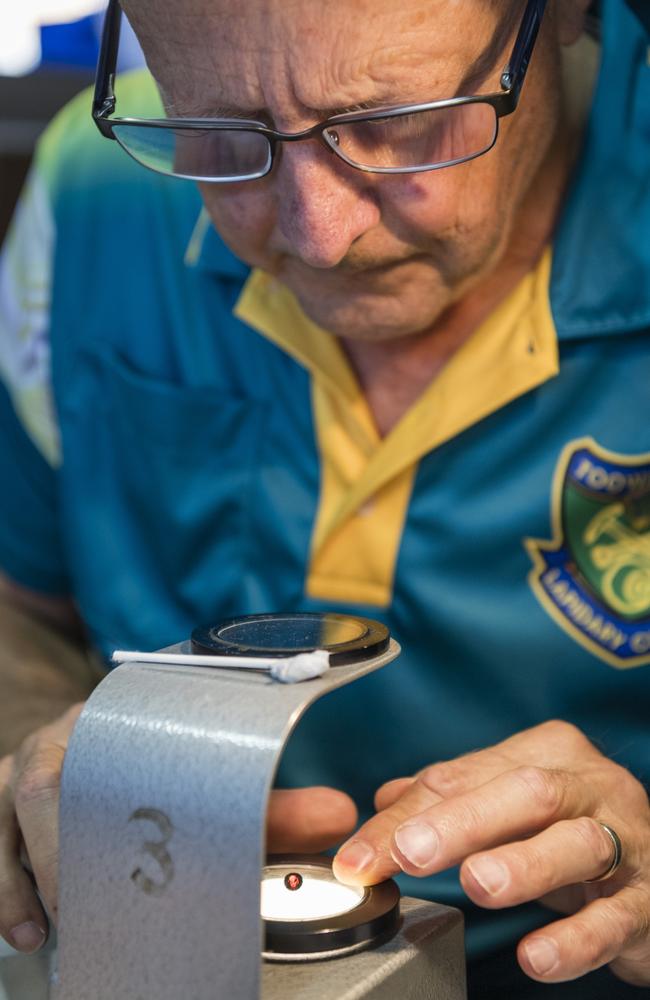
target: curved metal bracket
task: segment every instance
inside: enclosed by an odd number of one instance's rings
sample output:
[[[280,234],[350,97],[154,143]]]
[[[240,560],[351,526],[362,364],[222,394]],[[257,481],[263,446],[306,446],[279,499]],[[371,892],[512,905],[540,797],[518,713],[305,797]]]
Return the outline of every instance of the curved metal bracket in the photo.
[[[393,641],[384,655],[359,664],[331,669],[324,677],[294,685],[282,685],[261,674],[202,667],[130,663],[119,667],[104,679],[89,700],[76,725],[66,755],[62,781],[60,815],[59,960],[52,987],[55,1000],[144,1000],[175,1000],[184,995],[196,1000],[255,1000],[259,997],[262,936],[259,901],[268,798],[280,757],[291,731],[312,703],[330,691],[384,666],[399,655],[400,647]],[[182,643],[163,652],[189,652],[189,643]]]

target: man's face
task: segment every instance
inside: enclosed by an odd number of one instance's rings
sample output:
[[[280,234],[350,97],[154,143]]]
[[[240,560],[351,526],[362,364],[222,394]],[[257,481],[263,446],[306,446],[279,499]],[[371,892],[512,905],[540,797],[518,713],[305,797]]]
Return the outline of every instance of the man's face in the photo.
[[[284,146],[270,176],[256,181],[228,185],[201,184],[202,197],[218,231],[238,257],[276,276],[295,293],[308,316],[333,333],[357,339],[391,339],[428,329],[438,317],[498,264],[510,237],[516,215],[549,151],[559,120],[558,30],[549,12],[516,114],[501,121],[501,134],[493,151],[465,164],[421,174],[383,176],[354,171],[317,140]],[[287,132],[304,129],[330,114],[364,105],[413,103],[453,97],[491,43],[496,49],[493,64],[471,83],[471,92],[497,91],[524,5],[480,0],[260,0],[133,0],[125,5],[169,108],[175,115],[240,116],[264,120]]]

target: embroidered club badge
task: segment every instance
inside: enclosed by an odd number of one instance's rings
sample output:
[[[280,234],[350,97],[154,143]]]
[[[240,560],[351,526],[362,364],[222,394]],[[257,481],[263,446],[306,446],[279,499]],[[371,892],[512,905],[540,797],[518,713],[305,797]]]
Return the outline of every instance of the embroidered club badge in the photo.
[[[531,587],[545,609],[561,627],[590,651],[614,667],[623,668],[650,664],[650,453],[637,456],[627,456],[605,450],[589,437],[570,442],[561,455],[554,477],[551,508],[553,540],[525,539],[525,545],[534,565],[528,577]]]

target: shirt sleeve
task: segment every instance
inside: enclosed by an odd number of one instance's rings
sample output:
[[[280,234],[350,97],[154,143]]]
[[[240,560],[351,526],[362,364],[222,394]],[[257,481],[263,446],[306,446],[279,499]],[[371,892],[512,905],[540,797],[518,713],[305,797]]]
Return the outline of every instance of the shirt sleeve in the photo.
[[[0,569],[19,583],[43,592],[67,593],[69,589],[59,525],[58,485],[60,458],[58,426],[52,399],[49,323],[54,244],[54,226],[46,183],[41,176],[37,159],[29,175],[0,257]]]

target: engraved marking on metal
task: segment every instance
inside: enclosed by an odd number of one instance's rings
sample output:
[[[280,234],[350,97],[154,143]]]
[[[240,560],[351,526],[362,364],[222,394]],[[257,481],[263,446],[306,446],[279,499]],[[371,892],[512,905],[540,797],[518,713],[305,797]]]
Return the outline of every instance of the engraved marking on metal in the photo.
[[[158,896],[162,895],[174,876],[174,865],[167,846],[174,832],[173,826],[169,818],[160,810],[142,807],[135,810],[129,818],[129,823],[142,820],[149,821],[158,827],[161,835],[161,840],[145,840],[143,844],[143,851],[154,859],[160,869],[162,877],[161,881],[156,881],[150,877],[139,867],[133,870],[130,877],[134,884],[147,895]]]

